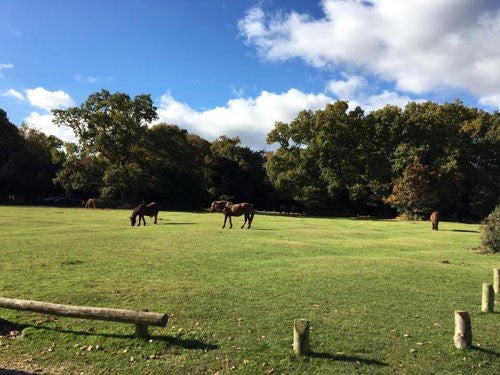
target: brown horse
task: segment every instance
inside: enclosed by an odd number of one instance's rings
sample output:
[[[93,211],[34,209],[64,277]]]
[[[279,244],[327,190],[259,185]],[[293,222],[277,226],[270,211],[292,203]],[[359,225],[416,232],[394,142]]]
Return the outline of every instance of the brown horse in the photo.
[[[93,208],[94,210],[96,207],[96,199],[92,198],[90,198],[86,201],[85,205],[87,209]]]
[[[432,223],[432,230],[434,230],[438,231],[438,226],[440,218],[439,217],[439,212],[435,211],[433,212],[432,212],[430,216],[430,220]]]
[[[248,228],[250,230],[253,219],[255,211],[253,205],[249,203],[244,203],[234,204],[231,202],[222,200],[220,201],[215,201],[211,203],[210,212],[212,213],[217,210],[221,210],[221,212],[225,214],[224,223],[221,229],[224,229],[228,218],[230,223],[230,230],[232,227],[232,216],[240,216],[244,215],[245,220],[240,229],[243,229],[248,220]]]
[[[146,205],[146,204],[142,203],[134,209],[131,218],[130,216],[131,226],[135,226],[136,222],[136,217],[139,216],[138,226],[140,226],[142,220],[145,227],[146,224],[144,216],[154,217],[154,224],[157,224],[157,219],[159,208],[159,203],[153,202]]]

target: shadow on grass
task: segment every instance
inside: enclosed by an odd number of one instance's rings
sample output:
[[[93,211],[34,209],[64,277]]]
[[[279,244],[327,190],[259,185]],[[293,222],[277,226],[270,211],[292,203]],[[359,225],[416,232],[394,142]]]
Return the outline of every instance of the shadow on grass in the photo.
[[[492,350],[490,350],[475,346],[473,346],[472,345],[471,350],[477,351],[493,356],[497,358],[500,358],[500,353],[496,352]]]
[[[328,359],[331,360],[345,362],[350,362],[364,364],[368,365],[383,366],[388,366],[387,363],[375,360],[352,356],[341,355],[337,355],[328,353],[323,353],[311,352],[308,356],[312,358]]]
[[[9,337],[11,332],[21,332],[28,325],[23,325],[12,323],[8,321],[1,318],[0,319],[0,337],[4,336],[5,337]],[[2,374],[1,371],[0,374]]]
[[[7,369],[0,367],[0,374],[5,375],[31,375],[36,374],[32,372],[28,372],[20,370]]]
[[[183,339],[179,337],[160,335],[151,335],[144,339],[147,340],[151,339],[157,341],[162,341],[170,346],[174,346],[181,347],[185,349],[204,350],[211,350],[218,349],[218,345],[205,343],[199,340],[191,339]],[[25,327],[44,330],[77,335],[82,336],[96,336],[121,339],[136,339],[135,335],[104,333],[68,330],[69,329],[57,329],[45,326],[26,325]]]
[[[260,231],[281,231],[286,229],[279,229],[263,228],[251,228],[251,230]]]
[[[199,223],[189,222],[172,222],[170,223],[163,223],[160,225],[194,225]]]
[[[477,230],[469,230],[453,229],[442,229],[439,231],[448,231],[464,233],[481,233]]]

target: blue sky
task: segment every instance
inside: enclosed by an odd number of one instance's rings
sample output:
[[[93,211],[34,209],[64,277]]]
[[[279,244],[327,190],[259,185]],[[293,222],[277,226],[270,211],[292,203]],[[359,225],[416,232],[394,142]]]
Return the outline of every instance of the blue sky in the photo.
[[[58,1],[2,0],[2,20],[0,27],[0,106],[15,124],[27,123],[31,126],[69,141],[74,139],[70,129],[59,128],[51,123],[50,109],[79,105],[92,93],[103,88],[135,95],[150,92],[157,107],[161,121],[178,125],[211,140],[220,135],[240,136],[244,144],[257,148],[266,148],[265,136],[276,121],[290,122],[301,109],[320,109],[333,100],[344,99],[369,111],[390,103],[403,106],[410,100],[452,101],[458,98],[470,105],[492,110],[500,109],[500,0],[405,0],[325,0],[259,1],[249,0],[135,1]]]

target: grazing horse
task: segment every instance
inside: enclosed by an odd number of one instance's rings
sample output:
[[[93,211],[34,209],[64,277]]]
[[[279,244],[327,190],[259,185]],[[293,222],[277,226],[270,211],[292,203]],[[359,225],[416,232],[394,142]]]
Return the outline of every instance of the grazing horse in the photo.
[[[92,208],[95,209],[96,207],[95,202],[96,204],[96,199],[92,198],[91,198],[87,200],[85,204],[86,208],[88,209]]]
[[[146,204],[142,203],[136,207],[133,211],[131,218],[130,216],[131,226],[134,226],[136,223],[136,217],[139,216],[139,220],[138,225],[139,227],[141,224],[141,218],[145,227],[146,224],[144,216],[154,217],[154,224],[157,224],[157,219],[159,208],[159,203],[153,202],[146,205]]]
[[[222,200],[223,201],[215,201],[211,203],[210,212],[212,213],[217,210],[221,210],[221,212],[225,214],[224,223],[221,229],[224,229],[226,224],[227,219],[229,216],[230,228],[232,228],[232,216],[240,216],[244,215],[245,220],[240,229],[243,229],[248,220],[248,228],[250,230],[253,219],[255,211],[253,205],[249,203],[243,203],[235,204],[231,202]]]
[[[440,218],[439,217],[439,212],[435,211],[433,212],[432,212],[430,216],[430,220],[432,223],[432,230],[434,230],[438,231],[438,226]]]

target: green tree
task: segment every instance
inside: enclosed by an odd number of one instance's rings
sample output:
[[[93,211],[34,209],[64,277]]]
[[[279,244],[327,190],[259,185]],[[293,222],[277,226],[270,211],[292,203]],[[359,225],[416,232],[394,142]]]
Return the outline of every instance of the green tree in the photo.
[[[240,137],[230,138],[226,136],[221,136],[214,141],[210,147],[210,154],[207,161],[207,176],[208,194],[210,199],[226,198],[235,201],[247,201],[252,203],[258,207],[267,207],[270,203],[269,201],[272,197],[272,188],[268,180],[264,166],[265,160],[263,151],[254,151],[247,147],[240,146]]]
[[[22,161],[27,159],[25,156],[24,138],[20,135],[18,128],[10,122],[5,111],[0,108],[0,200],[7,200],[8,197],[18,193],[20,193],[20,175],[22,172]]]
[[[105,90],[93,94],[79,107],[74,107],[63,110],[53,110],[55,124],[71,127],[79,139],[80,148],[85,155],[91,155],[105,158],[107,165],[104,174],[101,195],[105,198],[125,201],[132,196],[134,179],[139,171],[140,175],[143,148],[141,147],[147,128],[147,124],[157,118],[156,109],[153,105],[150,95],[139,95],[132,99],[126,94],[117,92],[112,94]]]

